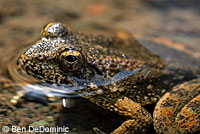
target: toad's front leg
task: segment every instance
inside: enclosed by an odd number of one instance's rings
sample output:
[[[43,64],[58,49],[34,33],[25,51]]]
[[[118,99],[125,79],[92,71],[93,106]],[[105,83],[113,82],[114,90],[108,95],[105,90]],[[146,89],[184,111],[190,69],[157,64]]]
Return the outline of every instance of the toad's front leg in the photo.
[[[113,106],[114,107],[106,107],[108,108],[113,111],[113,110],[121,115],[123,115],[131,118],[124,122],[123,122],[121,126],[120,126],[111,133],[113,134],[133,134],[138,133],[136,134],[142,133],[142,134],[146,132],[149,128],[152,123],[152,118],[149,112],[142,107],[142,106],[135,102],[134,102],[130,99],[126,97],[125,97],[121,99],[120,100],[119,98]],[[95,129],[95,133],[102,134],[104,133],[99,130],[100,129]]]
[[[118,109],[117,112],[118,112],[122,115],[132,118],[126,121],[119,127],[112,132],[114,134],[124,134],[141,133],[145,133],[148,129],[150,126],[152,122],[152,118],[149,112],[142,107],[138,103],[134,102],[130,99],[126,97],[122,98],[124,99],[118,99],[117,103],[115,103],[115,105]]]

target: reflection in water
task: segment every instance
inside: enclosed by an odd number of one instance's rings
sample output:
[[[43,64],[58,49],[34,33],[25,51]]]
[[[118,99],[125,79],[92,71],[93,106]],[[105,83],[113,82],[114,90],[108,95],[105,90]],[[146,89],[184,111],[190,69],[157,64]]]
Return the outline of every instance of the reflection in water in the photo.
[[[138,68],[133,71],[123,71],[119,72],[109,79],[99,75],[91,80],[87,80],[75,78],[75,79],[79,85],[74,85],[76,86],[70,85],[71,86],[65,85],[52,84],[44,83],[30,83],[19,85],[20,87],[28,93],[29,97],[37,98],[42,96],[53,97],[63,97],[68,98],[84,96],[88,95],[92,95],[97,93],[97,91],[93,90],[94,91],[84,92],[80,93],[81,90],[95,85],[96,86],[101,86],[110,85],[119,82],[119,81],[124,79],[137,73],[145,68],[146,67],[141,67],[143,68]]]

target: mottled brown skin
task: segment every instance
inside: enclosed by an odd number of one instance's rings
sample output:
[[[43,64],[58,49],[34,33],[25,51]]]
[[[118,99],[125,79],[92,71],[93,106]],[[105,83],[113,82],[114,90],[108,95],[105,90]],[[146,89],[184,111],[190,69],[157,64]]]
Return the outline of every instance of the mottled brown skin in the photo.
[[[154,119],[155,129],[156,129],[158,133],[173,133],[171,134],[178,133],[182,133],[186,134],[190,133],[194,133],[198,130],[200,130],[200,83],[200,79],[195,79],[195,80],[183,83],[174,87],[171,91],[167,93],[160,99],[155,108],[154,115]]]
[[[175,84],[168,79],[173,76],[168,71],[164,70],[164,64],[161,58],[144,47],[131,36],[124,32],[119,32],[111,37],[94,36],[71,31],[62,26],[60,23],[51,23],[44,27],[41,39],[34,43],[23,52],[17,59],[17,63],[14,67],[16,71],[11,70],[11,72],[17,72],[19,76],[24,75],[24,77],[19,77],[23,82],[24,78],[31,77],[31,81],[35,80],[40,83],[47,83],[67,87],[61,91],[64,92],[70,88],[79,89],[72,92],[78,94],[79,94],[97,105],[128,117],[129,119],[111,133],[116,134],[145,133],[152,123],[152,116],[141,105],[151,104],[157,101],[164,93],[167,89],[171,88]],[[163,127],[158,125],[165,120],[160,120],[155,126],[157,132],[163,133]],[[104,133],[97,129],[93,129],[97,133]],[[198,129],[199,125],[197,122],[198,127],[192,127],[192,129]],[[155,117],[155,122],[160,119]],[[199,100],[197,97],[193,103]],[[179,124],[183,124],[180,119]],[[158,116],[155,112],[154,116]],[[183,116],[181,112],[179,116]]]

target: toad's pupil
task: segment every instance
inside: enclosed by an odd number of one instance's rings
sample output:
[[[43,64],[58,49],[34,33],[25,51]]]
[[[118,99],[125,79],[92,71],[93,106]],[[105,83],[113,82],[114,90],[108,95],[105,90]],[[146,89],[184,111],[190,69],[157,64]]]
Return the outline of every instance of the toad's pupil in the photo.
[[[77,57],[73,55],[69,55],[65,57],[65,61],[66,60],[69,62],[75,62],[77,59]]]

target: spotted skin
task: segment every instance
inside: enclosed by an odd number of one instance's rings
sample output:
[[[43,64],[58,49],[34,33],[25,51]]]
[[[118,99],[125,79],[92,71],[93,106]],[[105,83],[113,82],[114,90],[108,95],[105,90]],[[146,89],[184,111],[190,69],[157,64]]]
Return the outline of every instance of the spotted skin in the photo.
[[[113,131],[113,133],[120,134],[125,133],[123,134],[130,133],[144,133],[148,130],[146,128],[150,126],[152,121],[152,118],[149,112],[148,112],[144,109],[139,104],[132,101],[132,100],[125,97],[126,98],[121,99],[117,99],[119,100],[113,105],[116,107],[116,111],[118,111],[121,115],[128,116],[131,118],[123,123],[120,127]],[[143,129],[140,128],[142,127]],[[145,125],[144,123],[145,121]],[[133,109],[135,110],[132,110]]]
[[[115,129],[111,134],[118,134],[147,133],[152,123],[152,118],[150,113],[141,106],[157,102],[164,93],[175,85],[182,81],[175,80],[179,74],[166,70],[163,60],[157,55],[153,53],[141,45],[130,33],[122,31],[116,32],[112,36],[106,37],[99,35],[95,36],[72,31],[66,28],[60,23],[53,22],[46,25],[43,30],[42,37],[27,48],[17,57],[13,61],[9,69],[11,76],[19,81],[25,81],[29,83],[33,82],[42,84],[46,83],[50,85],[65,87],[60,90],[55,90],[66,95],[68,89],[77,89],[73,93],[78,94],[101,107],[108,109],[124,116],[127,116],[128,120],[122,123],[122,125]],[[166,119],[170,117],[171,128],[174,128],[174,114],[178,114],[173,110],[177,102],[181,102],[175,97],[170,98],[164,97],[165,104],[158,104],[154,114],[155,128],[158,133],[164,133],[167,127],[162,127]],[[191,109],[198,106],[198,98],[193,98],[195,99],[186,105],[187,109],[183,109],[177,117],[178,124],[183,127],[190,126],[190,131],[194,131],[198,130],[198,125],[192,127],[189,122],[197,118],[198,112],[193,112],[194,116],[188,110],[189,106]],[[94,129],[95,133],[104,134],[100,129]],[[181,88],[178,88],[180,94],[186,91]],[[162,116],[162,113],[167,116],[161,120]],[[195,117],[188,119],[184,120],[185,117]],[[52,90],[48,88],[48,93]],[[45,92],[46,96],[50,96],[46,92]],[[173,129],[174,131],[178,131],[177,129]],[[155,112],[160,110],[162,112]],[[192,91],[193,89],[188,86]],[[199,118],[196,123],[198,124]]]
[[[154,115],[154,124],[155,128],[158,133],[185,133],[185,134],[189,133],[193,133],[200,130],[200,94],[199,96],[200,90],[200,78],[189,82],[186,82],[175,87],[171,91],[167,93],[160,99],[155,108]]]

